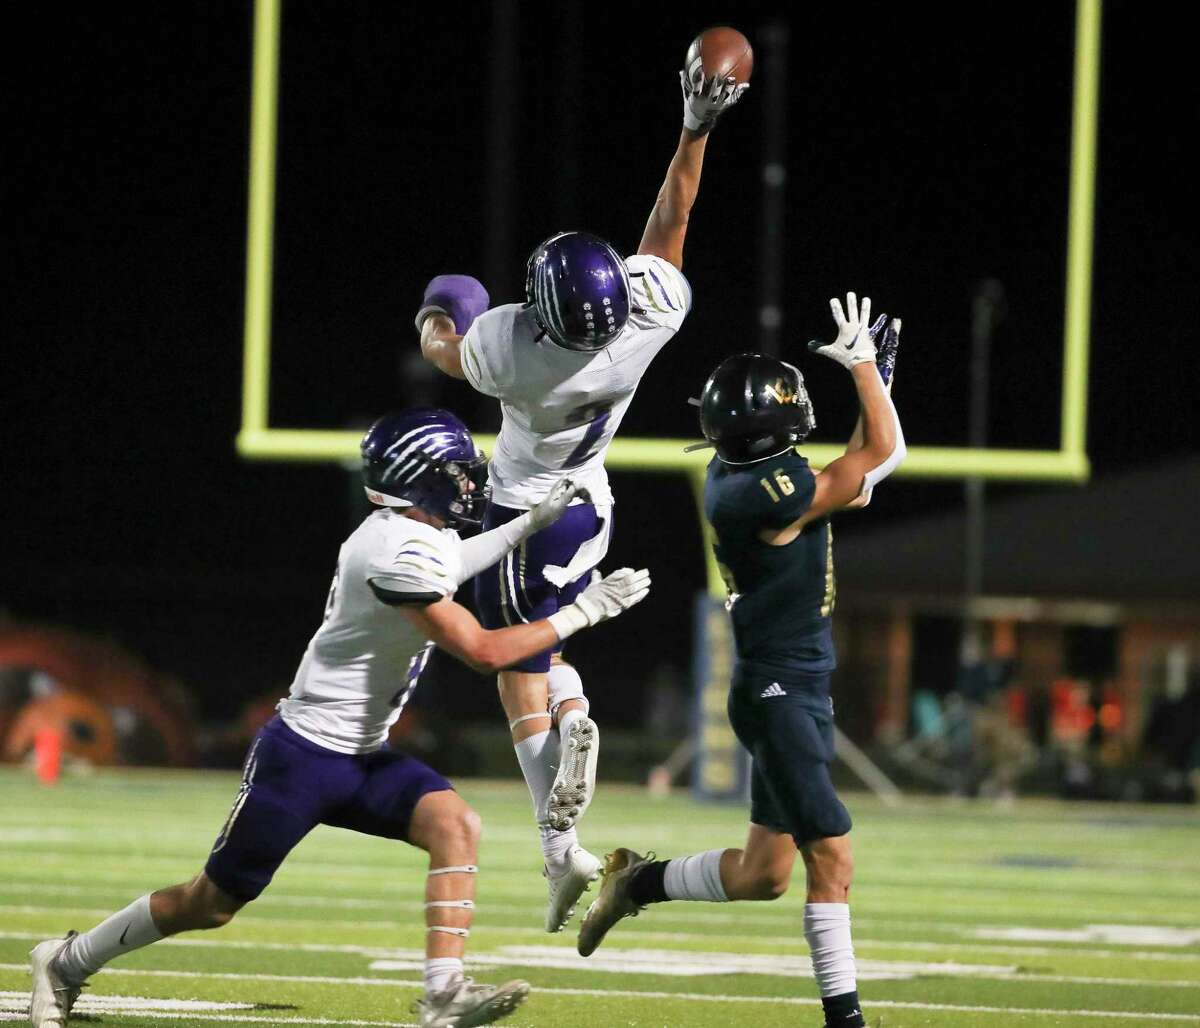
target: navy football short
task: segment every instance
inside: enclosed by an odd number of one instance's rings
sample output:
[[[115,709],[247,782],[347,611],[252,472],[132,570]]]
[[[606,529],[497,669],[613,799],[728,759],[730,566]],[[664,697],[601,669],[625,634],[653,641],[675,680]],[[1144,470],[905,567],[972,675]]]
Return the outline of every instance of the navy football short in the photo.
[[[601,528],[601,520],[592,504],[576,504],[569,507],[558,521],[525,540],[496,565],[480,573],[475,579],[475,599],[480,622],[489,630],[543,619],[572,602],[590,581],[590,571],[561,589],[545,579],[541,571],[546,565],[566,567],[582,545],[597,535]],[[511,671],[544,672],[549,670],[552,654],[563,650],[560,644],[511,666]],[[512,520],[525,512],[492,503],[486,513],[483,530],[488,531]]]
[[[792,836],[798,846],[848,833],[852,825],[849,813],[836,794],[828,768],[834,757],[833,722],[828,673],[809,675],[794,673],[784,678],[741,668],[736,670],[728,701],[728,714],[735,733],[752,758],[751,795],[751,822]]]
[[[207,862],[205,873],[220,889],[244,902],[255,899],[266,887],[289,852],[319,823],[391,839],[406,840],[412,812],[424,794],[453,788],[445,778],[411,756],[387,748],[353,756],[326,749],[292,731],[278,716],[259,731],[247,754],[240,791]]]

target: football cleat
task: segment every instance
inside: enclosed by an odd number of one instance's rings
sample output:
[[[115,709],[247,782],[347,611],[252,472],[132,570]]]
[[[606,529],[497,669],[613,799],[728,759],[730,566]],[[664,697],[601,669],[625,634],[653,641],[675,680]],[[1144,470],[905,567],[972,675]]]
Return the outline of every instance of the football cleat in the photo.
[[[460,976],[446,989],[429,995],[418,1001],[415,1006],[420,1015],[419,1028],[468,1028],[491,1024],[513,1012],[528,996],[531,987],[523,980],[513,980],[499,986],[475,985],[472,979]]]
[[[598,726],[587,716],[576,719],[568,730],[567,737],[562,743],[560,764],[548,798],[547,823],[557,831],[566,831],[574,827],[590,804],[594,793],[598,758],[599,739]]]
[[[86,982],[72,984],[65,980],[55,968],[55,960],[78,933],[72,930],[62,939],[47,940],[34,947],[30,954],[32,984],[29,1017],[34,1028],[59,1028],[68,1024],[71,1011]]]
[[[548,868],[542,872],[548,883],[549,895],[546,911],[545,930],[550,933],[560,932],[574,915],[578,899],[600,875],[602,863],[598,858],[581,847],[575,846],[569,851],[566,869],[560,875],[551,875]]]
[[[619,848],[606,856],[602,885],[596,898],[588,909],[581,924],[577,941],[577,949],[581,956],[590,956],[598,947],[609,930],[620,920],[626,917],[635,916],[643,909],[629,897],[629,887],[634,871],[656,859],[652,853],[644,857],[629,849]]]

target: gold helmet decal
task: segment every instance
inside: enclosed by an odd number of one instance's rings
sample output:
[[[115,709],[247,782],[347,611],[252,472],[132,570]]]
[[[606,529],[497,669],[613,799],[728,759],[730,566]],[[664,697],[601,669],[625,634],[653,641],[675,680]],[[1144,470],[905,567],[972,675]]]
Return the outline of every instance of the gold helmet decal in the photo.
[[[766,392],[780,404],[794,403],[798,402],[798,393],[788,385],[783,379],[779,379],[772,385],[766,386]]]

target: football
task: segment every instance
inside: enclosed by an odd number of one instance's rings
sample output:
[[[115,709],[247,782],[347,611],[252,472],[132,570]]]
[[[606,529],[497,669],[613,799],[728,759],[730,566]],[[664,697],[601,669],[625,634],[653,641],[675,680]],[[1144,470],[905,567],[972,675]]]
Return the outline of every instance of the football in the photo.
[[[729,26],[719,26],[705,30],[693,40],[688,50],[685,65],[690,77],[694,77],[694,69],[698,58],[706,81],[714,76],[731,77],[738,83],[749,83],[753,67],[753,51],[749,41],[741,32]]]

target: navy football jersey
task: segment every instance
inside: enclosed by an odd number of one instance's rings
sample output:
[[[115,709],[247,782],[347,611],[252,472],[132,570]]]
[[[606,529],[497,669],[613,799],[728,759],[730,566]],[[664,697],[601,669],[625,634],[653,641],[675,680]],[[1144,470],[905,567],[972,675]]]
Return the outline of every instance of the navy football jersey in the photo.
[[[705,513],[716,534],[715,552],[731,596],[731,613],[739,661],[780,676],[790,671],[809,673],[830,671],[835,665],[830,624],[835,594],[831,531],[828,516],[809,523],[791,544],[774,546],[758,539],[759,530],[784,528],[807,512],[815,492],[815,477],[806,459],[791,450],[778,457],[743,466],[727,465],[715,457],[709,465],[705,488]]]

